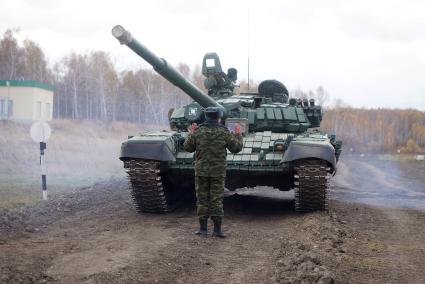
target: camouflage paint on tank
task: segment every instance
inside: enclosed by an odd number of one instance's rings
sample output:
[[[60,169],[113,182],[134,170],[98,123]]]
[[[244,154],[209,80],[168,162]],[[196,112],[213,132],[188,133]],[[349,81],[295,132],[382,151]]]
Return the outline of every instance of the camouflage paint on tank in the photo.
[[[225,125],[230,129],[237,123],[241,124],[244,131],[243,148],[239,154],[226,153],[226,187],[231,190],[247,186],[270,186],[283,190],[295,189],[296,207],[299,211],[326,208],[327,176],[335,173],[338,159],[341,152],[342,142],[336,139],[335,135],[330,135],[317,130],[322,120],[322,107],[312,100],[290,98],[287,88],[280,82],[274,79],[261,82],[257,92],[235,94],[237,69],[231,68],[225,73],[217,53],[205,53],[202,65],[202,73],[205,77],[204,85],[208,92],[204,92],[185,78],[165,60],[158,57],[139,42],[127,31],[119,25],[113,28],[113,34],[121,43],[126,45],[153,66],[156,71],[191,97],[194,101],[188,105],[177,107],[169,112],[169,120],[172,131],[159,136],[154,134],[144,133],[123,142],[120,158],[126,165],[147,165],[147,170],[137,167],[130,169],[130,180],[135,180],[134,196],[136,200],[147,194],[150,200],[156,200],[160,197],[175,192],[180,189],[194,189],[194,154],[184,151],[183,146],[188,134],[186,129],[193,123],[201,124],[205,121],[204,114],[205,108],[213,106],[223,109]],[[147,180],[158,179],[158,190],[155,197],[149,194],[151,188],[144,188],[144,184]],[[139,204],[152,205],[146,200]],[[143,172],[144,176],[137,176],[137,172]],[[317,192],[313,185],[313,179],[317,186]],[[157,171],[150,170],[159,165]],[[157,207],[164,208],[162,203]],[[145,161],[160,161],[155,163]]]

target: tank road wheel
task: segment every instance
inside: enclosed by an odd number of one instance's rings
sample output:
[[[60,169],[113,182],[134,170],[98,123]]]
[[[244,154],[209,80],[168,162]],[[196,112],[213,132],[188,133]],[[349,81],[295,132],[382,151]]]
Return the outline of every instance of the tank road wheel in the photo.
[[[127,174],[128,174],[131,187],[131,193],[136,207],[139,212],[158,213],[165,213],[170,211],[170,206],[168,193],[162,181],[159,161],[138,159],[139,160],[132,160],[126,161]]]
[[[302,160],[296,164],[294,177],[295,185],[295,209],[299,212],[306,212],[320,210],[328,211],[328,176],[327,165],[325,161],[315,160]]]

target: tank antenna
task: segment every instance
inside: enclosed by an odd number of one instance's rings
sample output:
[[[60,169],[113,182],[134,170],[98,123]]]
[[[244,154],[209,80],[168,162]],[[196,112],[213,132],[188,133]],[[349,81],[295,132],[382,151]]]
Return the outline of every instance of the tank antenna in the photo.
[[[248,93],[250,89],[250,9],[248,8],[248,41],[247,45],[248,51],[247,65],[248,79]]]

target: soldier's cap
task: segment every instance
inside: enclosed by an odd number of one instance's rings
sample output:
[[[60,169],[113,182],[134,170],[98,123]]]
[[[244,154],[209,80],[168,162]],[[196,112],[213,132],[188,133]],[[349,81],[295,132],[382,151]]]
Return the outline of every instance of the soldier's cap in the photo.
[[[217,120],[222,117],[223,117],[223,111],[221,108],[217,107],[207,107],[204,111],[206,120]]]

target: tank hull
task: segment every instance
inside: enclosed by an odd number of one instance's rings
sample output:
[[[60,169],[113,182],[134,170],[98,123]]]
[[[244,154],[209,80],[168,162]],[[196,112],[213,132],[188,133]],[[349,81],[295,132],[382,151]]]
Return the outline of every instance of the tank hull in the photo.
[[[226,181],[225,185],[226,189],[233,191],[239,188],[262,186],[267,186],[276,188],[283,191],[291,190],[294,184],[293,179],[293,170],[288,167],[279,166],[265,169],[257,169],[244,165],[246,166],[234,167],[228,166],[226,173]],[[171,185],[178,187],[182,186],[189,189],[194,189],[194,167],[186,168],[174,167],[174,165],[169,165],[171,166],[162,176],[169,181]]]
[[[239,188],[264,186],[276,188],[282,191],[295,190],[295,203],[298,211],[327,210],[328,177],[335,172],[335,166],[339,153],[334,147],[330,138],[325,134],[317,133],[294,136],[283,133],[273,133],[265,131],[248,134],[244,139],[244,146],[241,152],[237,154],[228,153],[225,188],[232,191]],[[182,143],[185,138],[185,134],[174,132],[152,132],[130,138],[122,144],[120,160],[124,161],[124,165],[128,172],[136,205],[141,212],[168,212],[174,203],[185,196],[194,194],[194,168],[195,164],[194,153],[182,151]],[[280,150],[275,149],[278,143],[282,146]]]

